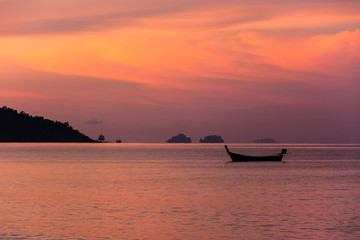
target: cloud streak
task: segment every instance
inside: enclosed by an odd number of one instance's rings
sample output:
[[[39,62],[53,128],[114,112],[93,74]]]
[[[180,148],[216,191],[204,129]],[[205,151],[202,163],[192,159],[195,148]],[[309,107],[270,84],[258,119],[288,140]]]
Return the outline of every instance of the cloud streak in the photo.
[[[277,1],[230,1],[190,1],[168,2],[156,0],[131,2],[127,1],[108,1],[104,2],[94,1],[45,1],[41,0],[25,1],[18,0],[12,1],[2,0],[0,13],[2,24],[0,28],[0,34],[4,36],[9,35],[57,34],[71,32],[94,31],[134,27],[159,28],[181,30],[217,29],[237,26],[243,30],[260,30],[285,28],[285,30],[297,28],[304,29],[304,27],[321,29],[325,27],[330,28],[335,24],[340,29],[358,28],[360,20],[358,14],[360,7],[356,1],[328,1],[318,2]]]

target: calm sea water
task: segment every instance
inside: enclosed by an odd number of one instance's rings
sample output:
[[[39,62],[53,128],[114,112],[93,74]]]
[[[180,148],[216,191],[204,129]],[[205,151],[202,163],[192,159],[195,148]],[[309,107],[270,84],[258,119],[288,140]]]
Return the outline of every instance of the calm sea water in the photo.
[[[228,144],[231,151],[248,154],[263,155],[275,153],[286,147],[289,153],[282,162],[262,163],[230,163],[223,145],[211,144],[0,144],[0,239],[360,239],[360,145],[233,144]]]

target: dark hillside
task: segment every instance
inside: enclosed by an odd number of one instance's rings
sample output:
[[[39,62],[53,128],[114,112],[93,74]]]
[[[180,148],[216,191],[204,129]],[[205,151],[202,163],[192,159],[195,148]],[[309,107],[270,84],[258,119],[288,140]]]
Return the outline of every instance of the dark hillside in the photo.
[[[96,142],[78,131],[73,129],[68,122],[63,123],[58,121],[54,121],[43,118],[45,117],[32,116],[24,112],[19,113],[15,110],[4,106],[5,107],[0,108],[0,142]]]

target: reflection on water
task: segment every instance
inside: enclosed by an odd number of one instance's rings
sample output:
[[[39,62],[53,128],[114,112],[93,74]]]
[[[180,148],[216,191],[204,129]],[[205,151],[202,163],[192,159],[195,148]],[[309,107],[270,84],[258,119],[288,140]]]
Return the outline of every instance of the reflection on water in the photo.
[[[360,237],[360,218],[358,212],[360,205],[360,145],[287,145],[290,154],[284,157],[285,162],[261,163],[230,163],[222,145],[192,144],[188,145],[152,144],[0,144],[0,180],[1,202],[0,239],[292,239],[355,239]],[[284,145],[246,145],[234,144],[230,146],[234,152],[259,155],[277,152]]]

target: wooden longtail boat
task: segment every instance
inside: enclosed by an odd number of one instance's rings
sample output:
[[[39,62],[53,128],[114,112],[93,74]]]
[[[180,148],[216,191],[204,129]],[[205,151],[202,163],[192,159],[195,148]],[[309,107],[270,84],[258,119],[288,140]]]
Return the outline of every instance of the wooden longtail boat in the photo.
[[[226,150],[233,162],[242,162],[261,161],[281,161],[283,157],[284,153],[285,155],[287,151],[287,149],[282,149],[281,153],[273,155],[265,156],[250,156],[234,153],[230,151],[229,150],[226,144],[225,147]]]

